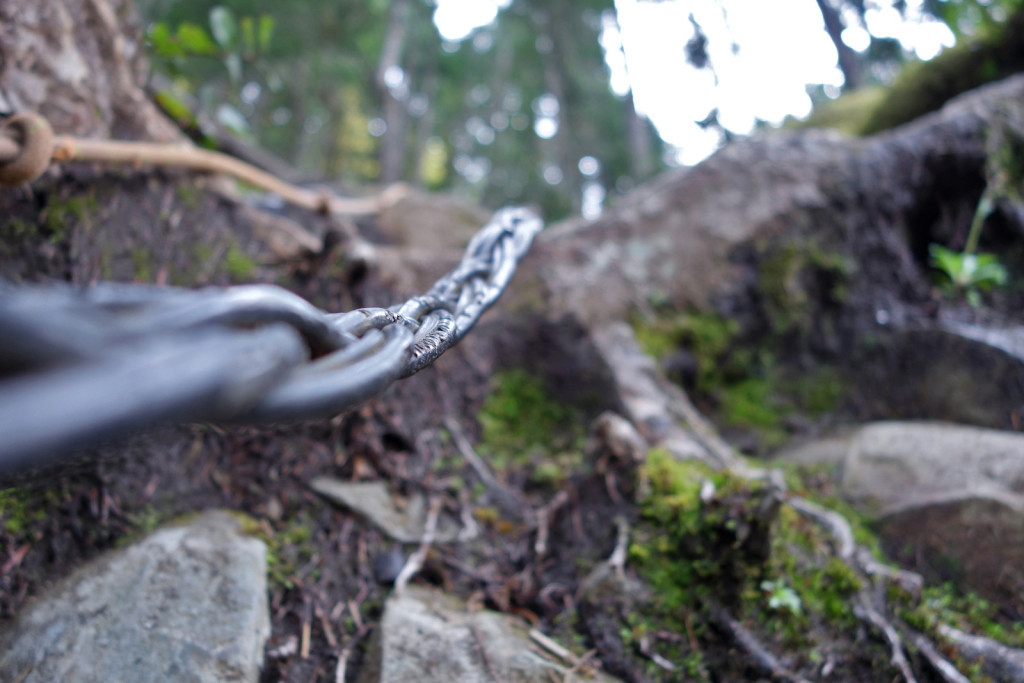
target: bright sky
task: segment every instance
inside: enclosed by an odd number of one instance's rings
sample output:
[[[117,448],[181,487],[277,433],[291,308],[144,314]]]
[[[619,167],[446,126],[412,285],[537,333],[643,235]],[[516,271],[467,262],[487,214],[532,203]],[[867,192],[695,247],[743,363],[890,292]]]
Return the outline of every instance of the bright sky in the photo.
[[[814,83],[838,88],[843,82],[835,49],[823,28],[823,21],[815,0],[668,0],[657,2],[639,0],[615,0],[621,33],[612,21],[606,21],[601,37],[611,74],[611,88],[623,95],[631,85],[637,109],[649,117],[664,140],[675,148],[674,162],[691,165],[710,155],[721,143],[718,131],[703,131],[694,122],[704,119],[713,108],[718,106],[720,123],[737,134],[751,132],[757,119],[778,125],[789,115],[804,117],[810,113],[811,101],[805,86]],[[920,14],[923,0],[907,0],[909,21],[902,19],[889,0],[868,0],[867,24],[874,36],[894,37],[924,60],[932,57],[955,40],[947,26]],[[456,42],[468,36],[476,28],[490,23],[512,0],[438,0],[434,19],[443,37]],[[694,33],[689,18],[691,12],[709,38],[708,49],[715,72],[695,69],[686,62],[684,47]],[[850,28],[843,39],[856,49],[866,49],[869,36],[863,28]]]

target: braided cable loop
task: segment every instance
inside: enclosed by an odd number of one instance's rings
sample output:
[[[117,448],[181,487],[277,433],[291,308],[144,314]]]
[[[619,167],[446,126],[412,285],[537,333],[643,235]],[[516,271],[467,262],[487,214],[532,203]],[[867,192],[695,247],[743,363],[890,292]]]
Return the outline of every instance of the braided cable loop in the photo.
[[[422,295],[390,308],[363,308],[341,313],[325,313],[300,297],[277,286],[258,285],[192,290],[107,283],[82,291],[65,286],[16,287],[0,280],[0,435],[0,469],[35,463],[40,457],[77,449],[161,422],[207,420],[257,422],[310,419],[334,415],[368,399],[394,382],[426,367],[469,332],[482,315],[500,296],[542,225],[540,218],[525,208],[502,208],[472,239],[460,264]]]

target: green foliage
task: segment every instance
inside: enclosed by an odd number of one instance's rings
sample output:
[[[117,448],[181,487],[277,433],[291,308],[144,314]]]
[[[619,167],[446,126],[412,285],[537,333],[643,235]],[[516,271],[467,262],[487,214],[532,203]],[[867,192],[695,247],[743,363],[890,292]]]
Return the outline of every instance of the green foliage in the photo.
[[[769,608],[773,610],[783,610],[795,615],[802,614],[802,602],[798,594],[781,580],[775,581],[766,579],[761,582],[760,587],[763,592],[767,595]]]
[[[971,305],[977,307],[981,302],[980,291],[988,291],[994,286],[1006,285],[1008,273],[995,254],[988,253],[976,254],[952,251],[937,244],[930,244],[929,251],[931,258],[930,263],[945,276],[942,282],[945,291],[952,296],[963,295]]]
[[[521,369],[515,369],[496,374],[492,379],[493,388],[477,417],[482,427],[480,450],[493,457],[497,466],[502,467],[509,463],[524,463],[534,451],[549,454],[562,450],[578,448],[583,436],[583,428],[579,416],[572,408],[553,399],[549,394],[543,381]]]
[[[174,78],[176,87],[198,98],[202,112],[251,135],[254,141],[311,173],[358,184],[378,181],[381,168],[375,155],[398,139],[403,145],[405,179],[430,189],[450,189],[493,207],[511,202],[537,204],[551,220],[578,210],[584,182],[599,182],[610,194],[645,179],[632,167],[623,102],[610,91],[604,56],[598,41],[602,12],[614,10],[612,0],[575,0],[563,3],[517,0],[499,12],[495,22],[459,44],[443,43],[432,20],[433,5],[425,2],[405,2],[404,12],[392,12],[392,3],[351,0],[299,0],[285,4],[259,0],[222,0],[213,8],[200,0],[140,0],[140,11],[150,20],[149,43],[154,65]],[[558,97],[560,130],[554,139],[540,139],[534,131],[537,99],[550,92]],[[400,36],[402,82],[393,91],[380,83],[388,35]],[[583,155],[598,158],[601,167],[596,177],[584,178],[577,165]],[[660,143],[652,132],[649,142],[649,157],[660,163]],[[544,180],[544,169],[557,169],[562,178],[552,183]],[[537,50],[538,35],[553,40],[553,49]],[[401,106],[388,108],[396,94]]]
[[[964,296],[971,306],[976,307],[981,304],[981,291],[989,291],[995,286],[1004,286],[1007,281],[1007,272],[996,255],[989,253],[975,253],[984,221],[992,211],[994,206],[991,184],[979,202],[971,227],[964,250],[958,253],[934,243],[929,245],[930,263],[945,276],[941,284],[948,296]]]
[[[885,99],[874,111],[860,132],[870,134],[907,122],[936,109],[958,94],[1009,75],[1024,68],[1024,52],[1020,48],[1024,35],[1024,12],[1019,1],[999,3],[1009,16],[1005,21],[994,21],[987,11],[977,11],[979,4],[974,0],[959,0],[959,2],[943,2],[943,11],[939,13],[962,39],[954,46],[927,62],[915,62],[905,66],[894,81]],[[974,36],[965,36],[962,30],[966,27],[974,28]]]
[[[269,49],[276,19],[266,13],[257,19],[245,15],[239,21],[232,10],[226,6],[218,5],[210,9],[208,17],[209,32],[199,24],[187,21],[180,23],[173,32],[168,23],[160,21],[151,25],[147,33],[148,42],[153,55],[163,61],[166,67],[175,72],[180,72],[183,60],[191,58],[212,58],[220,61],[224,66],[232,83],[238,85],[242,77],[243,62],[252,62]]]

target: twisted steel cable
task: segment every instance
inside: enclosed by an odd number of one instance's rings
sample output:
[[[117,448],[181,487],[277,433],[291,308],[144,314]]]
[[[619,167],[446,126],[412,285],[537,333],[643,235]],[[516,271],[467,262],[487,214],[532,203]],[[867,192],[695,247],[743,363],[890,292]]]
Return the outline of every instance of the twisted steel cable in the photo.
[[[527,208],[504,208],[472,238],[458,267],[437,281],[427,293],[390,308],[364,308],[342,313],[327,313],[278,286],[258,285],[190,290],[106,283],[81,291],[66,286],[22,287],[0,282],[0,470],[20,467],[160,423],[198,421],[278,422],[335,415],[371,397],[395,381],[420,371],[460,340],[501,295],[543,223]]]

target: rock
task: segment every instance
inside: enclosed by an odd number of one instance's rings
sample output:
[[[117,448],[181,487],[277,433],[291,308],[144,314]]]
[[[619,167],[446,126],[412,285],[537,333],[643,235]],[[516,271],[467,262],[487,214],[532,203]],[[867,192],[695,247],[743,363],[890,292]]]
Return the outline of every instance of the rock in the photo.
[[[399,506],[384,481],[366,482],[347,482],[328,477],[319,477],[310,482],[310,486],[314,491],[335,503],[359,513],[395,540],[404,543],[418,543],[422,541],[425,528],[427,506],[423,494],[415,493]],[[460,528],[453,518],[442,512],[438,520],[434,541],[441,544],[450,543],[456,540],[460,532]]]
[[[379,583],[386,585],[392,585],[400,574],[402,569],[405,565],[406,559],[400,547],[395,547],[386,551],[376,554],[373,559],[373,572],[375,580]]]
[[[383,682],[394,683],[432,681],[501,681],[505,682],[562,680],[573,666],[570,662],[560,661],[547,651],[539,648],[530,639],[528,626],[522,619],[486,610],[470,610],[463,601],[429,587],[411,586],[392,595],[385,604],[384,613],[358,678],[359,683]],[[590,680],[609,681],[616,680],[599,674]]]
[[[808,444],[779,455],[784,459],[809,464],[835,461],[838,449],[847,446],[841,461],[840,485],[843,496],[876,521],[880,538],[889,552],[925,574],[931,582],[955,581],[962,587],[1021,612],[1020,596],[1024,590],[1024,462],[1024,434],[942,423],[922,422],[878,422],[863,427],[847,437]]]
[[[124,550],[113,552],[84,567],[39,598],[0,636],[0,680],[30,682],[71,681],[257,681],[263,661],[263,648],[270,631],[266,578],[266,547],[262,541],[239,533],[240,523],[226,511],[206,512],[183,525],[163,528]]]
[[[879,422],[861,428],[852,442],[843,464],[842,491],[849,499],[878,510],[881,517],[948,501],[958,501],[976,497],[1002,500],[1016,504],[1024,502],[1024,434],[941,423]]]
[[[795,440],[787,444],[773,455],[775,460],[802,465],[833,465],[838,467],[842,465],[858,432],[856,430],[826,437]]]
[[[867,351],[862,352],[856,360],[856,372],[850,373],[850,389],[856,402],[864,407],[862,412],[870,418],[914,420],[942,420],[1000,429],[1018,428],[1024,418],[1024,326],[984,325],[956,321],[948,315],[929,326],[912,325],[881,338],[886,341]]]

